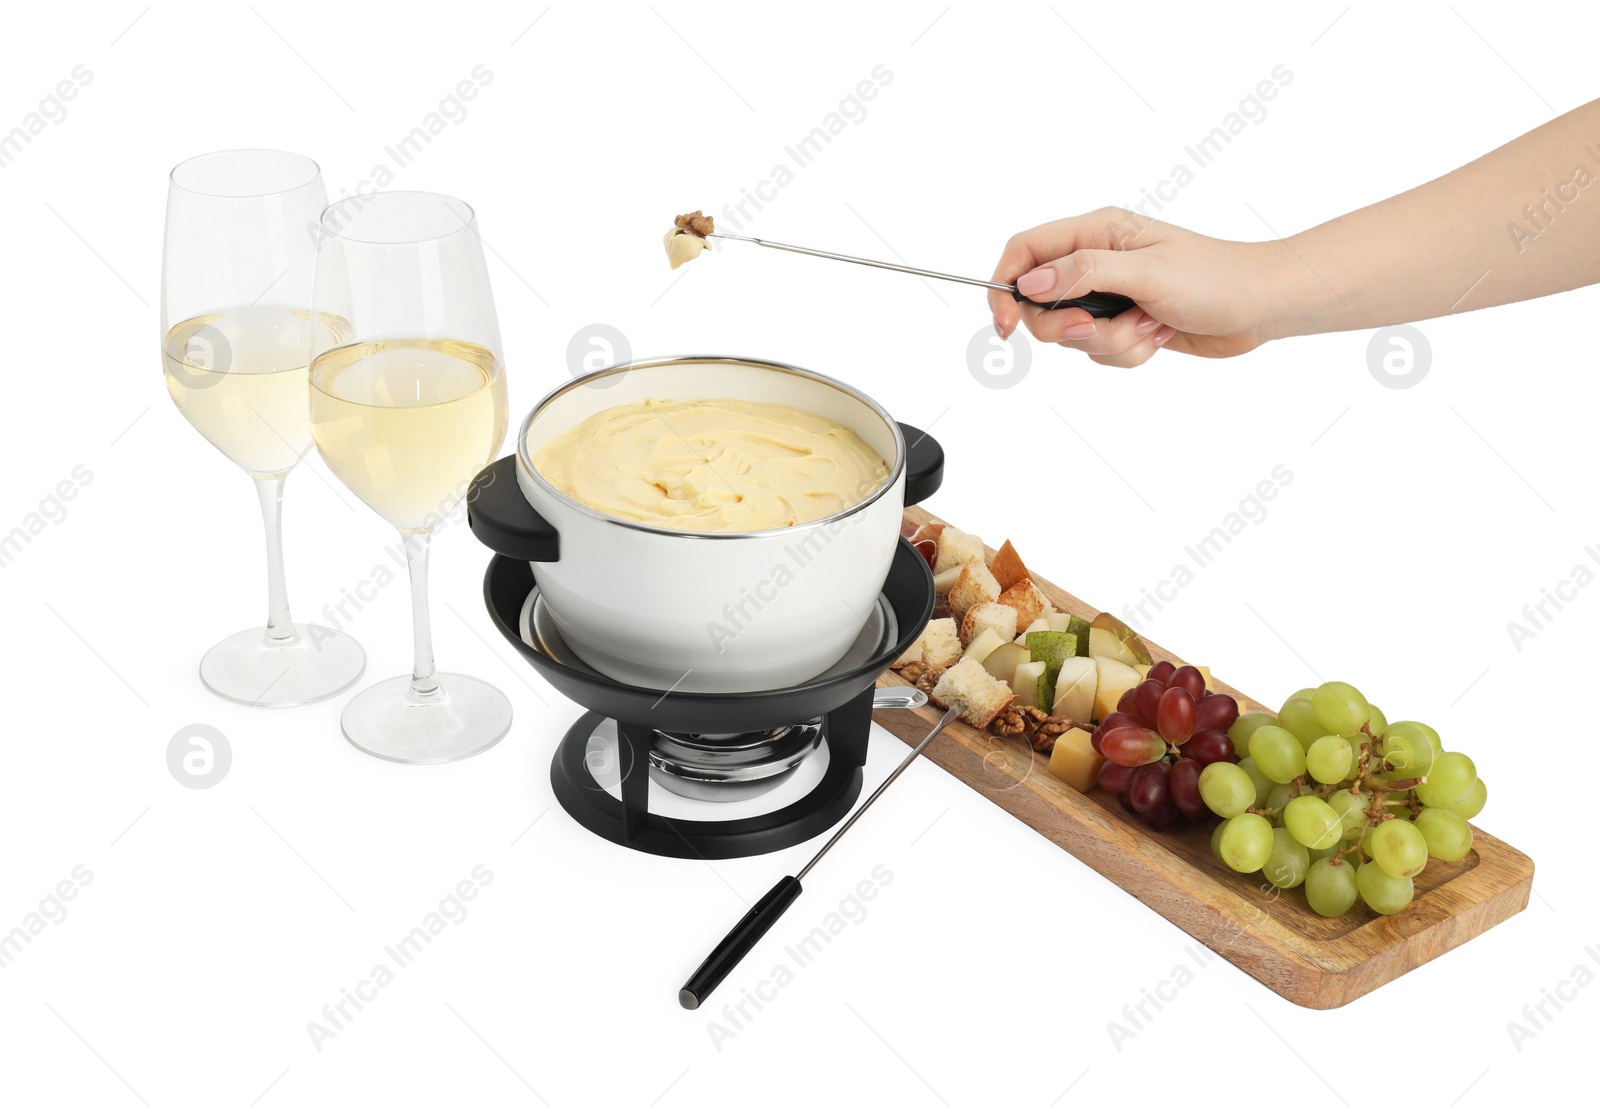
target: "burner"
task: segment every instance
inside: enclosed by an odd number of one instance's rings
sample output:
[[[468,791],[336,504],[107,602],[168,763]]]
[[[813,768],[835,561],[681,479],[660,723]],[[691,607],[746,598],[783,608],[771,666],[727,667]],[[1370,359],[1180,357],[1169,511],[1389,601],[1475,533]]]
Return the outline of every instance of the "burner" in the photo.
[[[824,738],[821,718],[806,723],[762,732],[711,735],[656,732],[649,754],[650,775],[657,785],[672,793],[705,801],[742,801],[764,794],[787,780],[807,757],[814,753]]]
[[[826,831],[847,814],[860,793],[876,681],[928,620],[934,601],[933,579],[925,560],[902,538],[877,605],[856,642],[840,661],[813,679],[785,689],[746,693],[702,694],[644,689],[611,680],[580,660],[561,642],[541,602],[530,563],[497,555],[485,575],[485,604],[502,635],[561,693],[589,710],[567,731],[552,760],[551,783],[561,806],[584,827],[615,843],[665,857],[717,859],[759,854],[792,846]],[[719,803],[755,799],[790,779],[814,755],[819,763],[826,761],[814,786],[797,799],[758,815],[703,820],[666,816],[649,810],[651,782],[677,796]],[[616,768],[621,774],[616,796],[600,785],[590,764],[591,740],[614,727]]]

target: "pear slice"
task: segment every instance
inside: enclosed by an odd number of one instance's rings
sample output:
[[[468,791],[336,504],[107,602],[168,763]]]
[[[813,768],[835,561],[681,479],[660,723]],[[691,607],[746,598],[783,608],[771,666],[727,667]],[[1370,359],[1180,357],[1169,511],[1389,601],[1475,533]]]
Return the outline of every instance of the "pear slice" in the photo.
[[[1037,632],[1044,632],[1049,630],[1048,621],[1043,617],[1039,617],[1018,634],[1015,641],[1026,646],[1028,635]]]
[[[990,653],[1006,642],[994,629],[986,628],[973,638],[964,652],[963,657],[975,658],[981,665]]]
[[[1013,679],[1018,666],[1031,660],[1031,654],[1025,646],[1011,642],[1006,642],[989,654],[983,661],[983,668],[995,678],[1009,685]]]
[[[1132,665],[1151,664],[1153,659],[1139,636],[1120,619],[1109,613],[1101,612],[1090,623],[1091,628],[1109,632],[1124,646],[1131,658],[1125,658],[1119,655],[1112,655]],[[1101,652],[1091,651],[1095,655]]]
[[[1016,666],[1011,683],[1012,690],[1016,695],[1019,703],[1039,707],[1041,690],[1046,686],[1044,661],[1027,661]]]
[[[1078,725],[1089,725],[1093,719],[1094,701],[1097,685],[1097,670],[1094,660],[1088,657],[1074,657],[1063,660],[1058,671],[1053,704],[1050,712],[1054,716],[1065,716]]]
[[[1092,657],[1097,671],[1097,679],[1094,712],[1096,720],[1103,720],[1114,711],[1123,693],[1139,684],[1141,680],[1137,668],[1117,659],[1103,656]]]

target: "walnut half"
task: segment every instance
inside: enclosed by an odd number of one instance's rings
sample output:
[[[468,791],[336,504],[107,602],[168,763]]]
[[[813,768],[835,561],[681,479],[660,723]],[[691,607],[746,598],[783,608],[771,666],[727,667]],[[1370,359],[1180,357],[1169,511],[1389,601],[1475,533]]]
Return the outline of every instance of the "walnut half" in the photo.
[[[1027,717],[1023,711],[1014,706],[1009,706],[999,711],[988,726],[988,730],[997,736],[1006,737],[1024,734],[1028,729]]]
[[[714,231],[714,219],[697,210],[692,213],[678,215],[675,219],[674,224],[675,228],[702,237],[709,235]]]
[[[1047,716],[1035,729],[1032,744],[1035,751],[1048,754],[1052,751],[1058,737],[1076,725],[1070,718],[1063,716]]]

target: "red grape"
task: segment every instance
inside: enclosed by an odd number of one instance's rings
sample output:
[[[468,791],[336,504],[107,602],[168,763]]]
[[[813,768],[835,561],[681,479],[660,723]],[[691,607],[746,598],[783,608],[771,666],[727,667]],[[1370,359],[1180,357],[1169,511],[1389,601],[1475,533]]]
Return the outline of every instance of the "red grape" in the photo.
[[[1170,680],[1170,686],[1185,688],[1197,702],[1205,696],[1205,684],[1204,677],[1195,667],[1186,665],[1177,669]]]
[[[1153,763],[1139,768],[1134,774],[1128,789],[1130,804],[1135,811],[1144,814],[1149,814],[1170,803],[1169,786],[1169,769],[1165,764]]]
[[[1096,751],[1101,751],[1101,742],[1105,733],[1118,727],[1142,727],[1138,720],[1130,714],[1113,712],[1095,729],[1091,736],[1091,743]]]
[[[1157,727],[1157,710],[1162,696],[1166,691],[1166,686],[1159,681],[1147,679],[1133,689],[1134,712],[1145,726],[1153,728]]]
[[[1193,735],[1197,724],[1197,704],[1192,695],[1184,688],[1172,687],[1163,692],[1158,703],[1155,726],[1161,735],[1171,743],[1183,744]]]
[[[1126,791],[1133,776],[1139,768],[1125,767],[1114,763],[1108,762],[1101,765],[1098,775],[1098,781],[1100,786],[1110,792],[1119,793]]]
[[[1172,662],[1163,660],[1152,667],[1148,675],[1149,679],[1160,681],[1164,685],[1169,685],[1172,676],[1177,668]]]
[[[1145,825],[1153,831],[1165,831],[1174,827],[1178,822],[1180,813],[1169,799],[1143,818]]]
[[[1198,702],[1196,730],[1219,730],[1226,731],[1235,721],[1239,714],[1238,705],[1234,698],[1225,694],[1213,693],[1206,696]]]
[[[1198,781],[1203,767],[1197,760],[1185,758],[1173,764],[1169,777],[1169,792],[1174,803],[1185,816],[1195,820],[1205,816],[1209,813],[1198,791]]]
[[[1182,753],[1184,758],[1193,759],[1203,766],[1215,762],[1233,762],[1236,754],[1232,740],[1225,732],[1217,729],[1209,729],[1197,733],[1183,746]]]
[[[1131,716],[1137,717],[1136,690],[1137,686],[1130,688],[1122,693],[1116,707],[1116,711]]]
[[[1139,726],[1114,728],[1102,737],[1100,751],[1110,761],[1125,766],[1136,767],[1157,762],[1166,754],[1167,745],[1155,731]]]

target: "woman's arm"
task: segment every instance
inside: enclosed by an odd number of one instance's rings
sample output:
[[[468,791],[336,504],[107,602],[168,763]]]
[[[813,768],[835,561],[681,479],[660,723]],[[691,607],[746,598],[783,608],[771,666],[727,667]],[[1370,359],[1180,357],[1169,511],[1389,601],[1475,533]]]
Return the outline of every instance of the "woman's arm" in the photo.
[[[1099,362],[1119,366],[1140,364],[1162,345],[1202,356],[1232,356],[1276,337],[1363,328],[1432,317],[1536,297],[1600,281],[1600,187],[1600,142],[1599,100],[1568,113],[1436,180],[1283,240],[1252,244],[1215,240],[1123,210],[1106,210],[1041,226],[1009,241],[994,275],[1038,300],[1077,296],[1093,289],[1127,294],[1141,308],[1099,323],[1078,309],[1042,311],[995,292],[989,297],[997,329],[1005,337],[1022,321],[1038,338],[1085,350]]]

